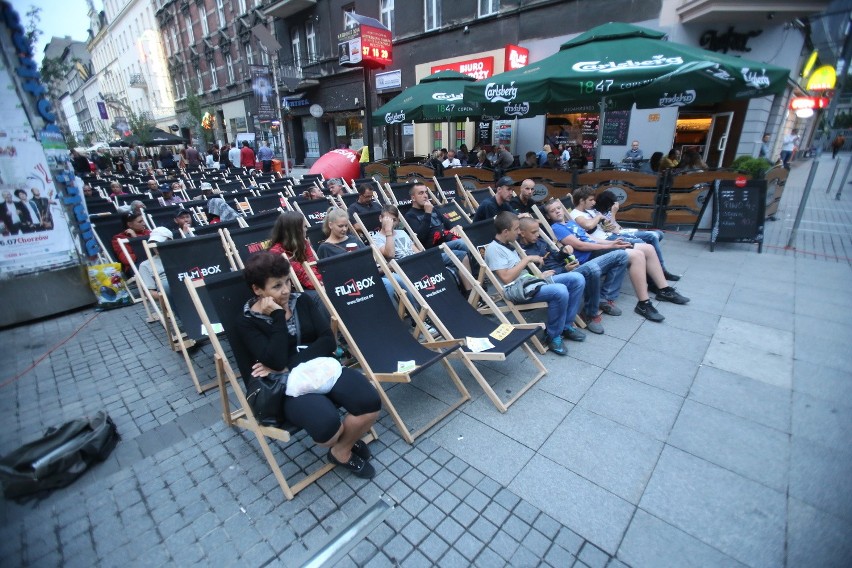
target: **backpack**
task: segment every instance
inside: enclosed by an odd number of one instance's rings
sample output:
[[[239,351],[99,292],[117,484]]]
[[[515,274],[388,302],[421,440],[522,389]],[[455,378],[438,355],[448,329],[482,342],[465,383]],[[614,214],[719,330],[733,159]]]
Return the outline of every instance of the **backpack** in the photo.
[[[5,498],[18,499],[69,485],[87,470],[91,464],[103,461],[111,452],[120,438],[114,422],[103,410],[93,416],[76,419],[57,427],[48,427],[43,437],[23,445],[0,459],[0,478]]]

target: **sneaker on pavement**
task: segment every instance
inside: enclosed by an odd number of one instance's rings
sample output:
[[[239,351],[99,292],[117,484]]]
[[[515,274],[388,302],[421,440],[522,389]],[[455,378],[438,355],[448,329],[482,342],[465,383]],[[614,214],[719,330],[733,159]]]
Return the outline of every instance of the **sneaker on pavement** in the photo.
[[[617,306],[613,300],[607,300],[601,302],[599,306],[602,311],[608,315],[613,316],[619,316],[622,314],[622,310]]]
[[[586,325],[586,330],[592,333],[599,334],[604,334],[604,329],[601,323],[602,319],[600,315],[595,316],[591,316],[581,315],[582,320]]]
[[[339,462],[334,456],[329,448],[327,455],[327,460],[331,463],[349,470],[357,477],[368,479],[374,477],[376,472],[374,466],[353,452],[348,462]]]
[[[682,276],[675,274],[671,273],[666,270],[664,270],[664,276],[666,280],[675,282],[680,280]]]
[[[553,353],[558,355],[563,356],[567,355],[567,350],[564,345],[564,343],[561,336],[556,336],[552,338],[546,333],[544,337],[544,342]]]
[[[656,292],[656,299],[660,301],[666,301],[678,304],[685,304],[689,302],[689,298],[683,296],[677,292],[675,288],[669,286]]]
[[[663,315],[659,313],[653,305],[650,300],[638,302],[634,310],[638,314],[653,322],[662,322],[665,318]]]
[[[570,325],[563,330],[562,335],[563,338],[578,342],[585,341],[586,337],[584,333],[575,327],[574,325]]]

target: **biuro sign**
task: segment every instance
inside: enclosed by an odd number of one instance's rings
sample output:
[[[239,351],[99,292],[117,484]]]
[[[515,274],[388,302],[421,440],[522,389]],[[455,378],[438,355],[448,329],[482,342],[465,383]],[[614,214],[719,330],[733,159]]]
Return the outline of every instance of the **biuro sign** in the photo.
[[[478,80],[486,79],[492,76],[494,71],[494,56],[486,57],[433,66],[432,65],[431,72],[433,74],[439,71],[448,70],[456,71],[465,74]]]

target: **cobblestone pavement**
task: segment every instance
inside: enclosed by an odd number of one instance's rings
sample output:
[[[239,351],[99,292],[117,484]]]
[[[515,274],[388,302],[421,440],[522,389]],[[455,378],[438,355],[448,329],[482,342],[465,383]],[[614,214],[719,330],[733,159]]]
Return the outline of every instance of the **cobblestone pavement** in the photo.
[[[338,564],[342,566],[662,566],[666,565],[843,566],[852,563],[852,453],[849,449],[852,421],[849,342],[852,332],[843,309],[852,306],[846,290],[849,277],[849,196],[821,201],[832,167],[821,167],[803,228],[811,235],[830,214],[837,229],[808,236],[791,251],[779,245],[797,205],[810,162],[795,164],[777,222],[769,226],[764,255],[748,245],[721,244],[710,254],[703,234],[690,243],[682,233],[669,233],[663,241],[669,266],[685,275],[678,288],[693,299],[688,306],[658,305],[667,321],[655,325],[632,314],[633,292],[625,285],[620,302],[624,316],[604,319],[606,334],[568,345],[570,357],[543,356],[550,373],[505,414],[498,413],[466,371],[459,371],[474,398],[410,446],[402,441],[387,414],[378,423],[379,440],[372,445],[379,474],[368,482],[334,470],[287,502],[251,435],[223,425],[217,391],[196,395],[181,357],[169,349],[161,326],[145,323],[142,306],[100,313],[88,309],[0,331],[6,365],[0,373],[0,454],[38,435],[44,428],[104,407],[116,422],[123,439],[111,456],[70,486],[29,504],[0,501],[0,552],[10,565],[51,566],[298,565],[384,495],[396,505]],[[412,384],[389,389],[402,415],[415,424],[453,397],[446,380],[437,370]],[[307,440],[273,447],[286,474],[316,464],[324,455]],[[489,363],[487,375],[506,396],[518,385],[527,361],[518,353],[503,365]],[[214,376],[210,348],[203,345],[192,354],[202,382]]]

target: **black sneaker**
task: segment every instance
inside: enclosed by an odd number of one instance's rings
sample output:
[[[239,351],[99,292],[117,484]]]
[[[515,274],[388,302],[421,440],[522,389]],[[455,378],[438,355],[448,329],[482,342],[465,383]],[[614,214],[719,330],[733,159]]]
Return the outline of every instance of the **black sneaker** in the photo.
[[[372,455],[371,451],[368,445],[362,440],[358,440],[353,446],[351,450],[354,454],[364,460],[368,460],[371,459]]]
[[[638,314],[653,322],[661,322],[666,318],[661,314],[660,314],[652,304],[650,300],[638,302],[634,310]]]
[[[567,355],[567,350],[564,345],[561,335],[558,335],[552,338],[545,332],[544,338],[544,342],[548,347],[550,351],[557,355],[562,356]]]
[[[647,286],[649,294],[652,293],[656,293],[660,291],[659,287],[649,278],[647,280]]]
[[[683,296],[677,292],[675,288],[669,286],[656,292],[656,299],[660,301],[666,301],[678,304],[685,304],[689,302],[689,298]]]
[[[348,462],[340,462],[334,457],[330,448],[327,454],[327,460],[331,463],[349,470],[356,476],[361,478],[370,479],[374,477],[376,472],[374,467],[367,461],[363,459],[353,452]]]
[[[675,282],[680,280],[682,276],[675,274],[671,273],[666,270],[664,270],[664,277],[669,281]]]

